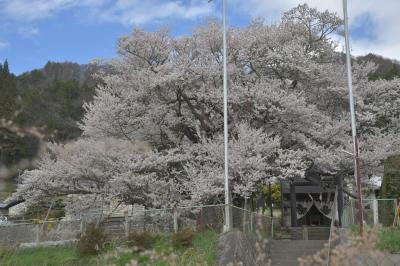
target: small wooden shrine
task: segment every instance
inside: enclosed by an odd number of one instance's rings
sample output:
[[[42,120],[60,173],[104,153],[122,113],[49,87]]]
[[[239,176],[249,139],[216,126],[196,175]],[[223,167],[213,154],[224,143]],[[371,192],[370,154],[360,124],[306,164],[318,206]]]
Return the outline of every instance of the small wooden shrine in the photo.
[[[327,176],[314,176],[316,175],[303,178],[296,178],[293,180],[280,180],[281,190],[281,225],[288,227],[308,226],[329,227],[333,218],[338,225],[341,225],[341,216],[343,208],[343,195],[341,187],[343,183],[341,177]],[[337,199],[337,212],[334,204],[336,191],[338,192]]]

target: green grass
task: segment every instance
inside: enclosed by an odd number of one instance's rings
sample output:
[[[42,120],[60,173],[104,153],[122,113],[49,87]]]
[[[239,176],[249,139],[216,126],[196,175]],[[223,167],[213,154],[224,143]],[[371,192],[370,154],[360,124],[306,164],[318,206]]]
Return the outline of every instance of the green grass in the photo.
[[[387,228],[383,229],[379,232],[379,236],[376,247],[381,250],[390,252],[399,253],[400,251],[400,228],[396,227],[398,228]]]
[[[193,247],[185,249],[180,249],[178,252],[179,257],[179,261],[181,265],[197,265],[206,263],[206,265],[214,265],[216,256],[217,247],[216,247],[218,239],[218,235],[210,231],[205,231],[196,235],[193,241]]]
[[[359,236],[360,234],[359,226],[354,224],[352,226],[351,224],[349,228],[352,236]]]
[[[0,251],[0,266],[54,266],[58,265],[75,266],[107,265],[112,264],[119,266],[125,265],[133,259],[137,260],[140,265],[168,266],[168,264],[164,261],[159,260],[151,263],[149,258],[145,256],[141,256],[137,253],[131,251],[123,252],[117,252],[115,247],[111,248],[106,252],[97,256],[83,256],[79,254],[75,247],[71,246],[63,247],[47,247],[27,249],[12,252],[10,251]],[[173,252],[177,257],[178,265],[214,265],[216,257],[216,248],[218,237],[216,233],[209,231],[204,231],[196,234],[193,240],[193,246],[186,248],[172,248],[168,235],[157,236],[152,247],[156,252],[168,255]]]
[[[350,225],[349,230],[350,228],[350,232],[352,236],[360,236],[360,229],[359,225],[358,225],[352,224],[354,225]],[[377,229],[377,228],[373,226],[368,225],[364,225],[364,229],[363,227],[364,232],[368,232],[375,231],[376,233]]]
[[[365,230],[368,231],[376,232],[378,237],[377,239],[376,248],[382,251],[384,251],[396,253],[400,253],[400,228],[398,227],[387,227],[377,230],[371,227],[366,227]],[[359,226],[355,225],[354,225],[350,227],[350,231],[353,236],[359,236]]]
[[[160,254],[168,255],[174,253],[177,257],[177,261],[179,265],[215,265],[218,236],[216,233],[209,231],[203,231],[195,235],[192,246],[187,248],[173,248],[167,235],[157,237],[152,248]],[[148,257],[139,255],[134,253],[125,253],[112,262],[119,266],[125,265],[133,259],[137,260],[140,265],[165,266],[169,265],[165,261],[159,260],[155,262],[150,262]]]
[[[13,252],[9,251],[2,251],[0,254],[0,265],[9,266],[21,266],[25,265],[34,266],[49,266],[70,265],[83,266],[92,265],[95,260],[95,256],[81,256],[74,247],[43,247],[37,248],[25,249]]]

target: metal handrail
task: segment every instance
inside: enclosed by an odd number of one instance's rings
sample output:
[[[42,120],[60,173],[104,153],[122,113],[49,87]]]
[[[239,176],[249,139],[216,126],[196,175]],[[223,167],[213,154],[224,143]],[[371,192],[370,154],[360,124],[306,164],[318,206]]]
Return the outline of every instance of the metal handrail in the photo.
[[[328,248],[327,261],[326,265],[329,266],[330,262],[330,254],[332,238],[332,233],[334,229],[334,223],[337,213],[338,213],[337,202],[338,187],[336,185],[334,200],[334,207],[333,212],[334,210],[332,217],[331,223],[329,236],[328,243]]]

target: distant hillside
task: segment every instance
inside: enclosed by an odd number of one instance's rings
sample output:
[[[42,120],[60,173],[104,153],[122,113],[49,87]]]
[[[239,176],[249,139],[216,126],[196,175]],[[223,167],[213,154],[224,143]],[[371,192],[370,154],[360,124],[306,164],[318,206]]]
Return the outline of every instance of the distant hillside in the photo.
[[[65,62],[61,63],[49,61],[42,69],[36,69],[22,74],[17,77],[18,87],[22,89],[40,86],[47,85],[55,81],[68,81],[72,80],[77,81],[82,84],[83,83],[87,83],[93,86],[95,82],[92,76],[99,69],[97,66],[90,64],[81,65],[76,63],[69,62]]]
[[[390,59],[377,55],[370,53],[369,55],[357,57],[358,62],[359,61],[366,62],[372,62],[376,64],[377,68],[375,72],[370,74],[370,80],[376,80],[381,79],[392,80],[392,79],[400,77],[400,62],[395,60]]]
[[[18,122],[25,126],[29,126],[44,127],[47,134],[55,141],[63,141],[76,138],[81,132],[76,123],[82,118],[83,112],[82,106],[84,102],[92,100],[94,93],[96,82],[92,77],[97,67],[90,65],[81,65],[69,62],[62,63],[48,62],[43,69],[39,69],[24,73],[16,78],[17,89],[21,99],[21,104],[22,112]]]
[[[95,91],[96,81],[92,76],[99,68],[93,65],[81,65],[69,62],[61,63],[49,62],[41,69],[36,69],[16,76],[9,72],[9,67],[7,61],[0,63],[0,114],[0,118],[13,121],[18,126],[22,128],[39,128],[47,141],[65,142],[80,136],[81,132],[77,123],[82,119],[84,111],[82,107],[84,102],[91,101]],[[0,126],[0,167],[14,165],[22,160],[34,157],[38,150],[38,141],[36,137],[28,135],[23,136]]]

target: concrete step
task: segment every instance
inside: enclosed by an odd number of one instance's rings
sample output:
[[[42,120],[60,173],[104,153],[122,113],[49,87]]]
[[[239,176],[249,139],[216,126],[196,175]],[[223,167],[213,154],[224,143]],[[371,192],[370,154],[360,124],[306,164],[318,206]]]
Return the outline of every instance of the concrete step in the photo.
[[[287,239],[289,238],[293,240],[325,240],[329,239],[330,232],[330,228],[328,227],[314,227],[308,226],[310,227],[294,227],[284,228],[279,232],[275,235],[280,239]]]
[[[279,265],[291,266],[295,266],[299,265],[298,258],[315,254],[317,252],[322,249],[327,241],[325,240],[275,240],[270,242],[270,251],[272,266]]]

